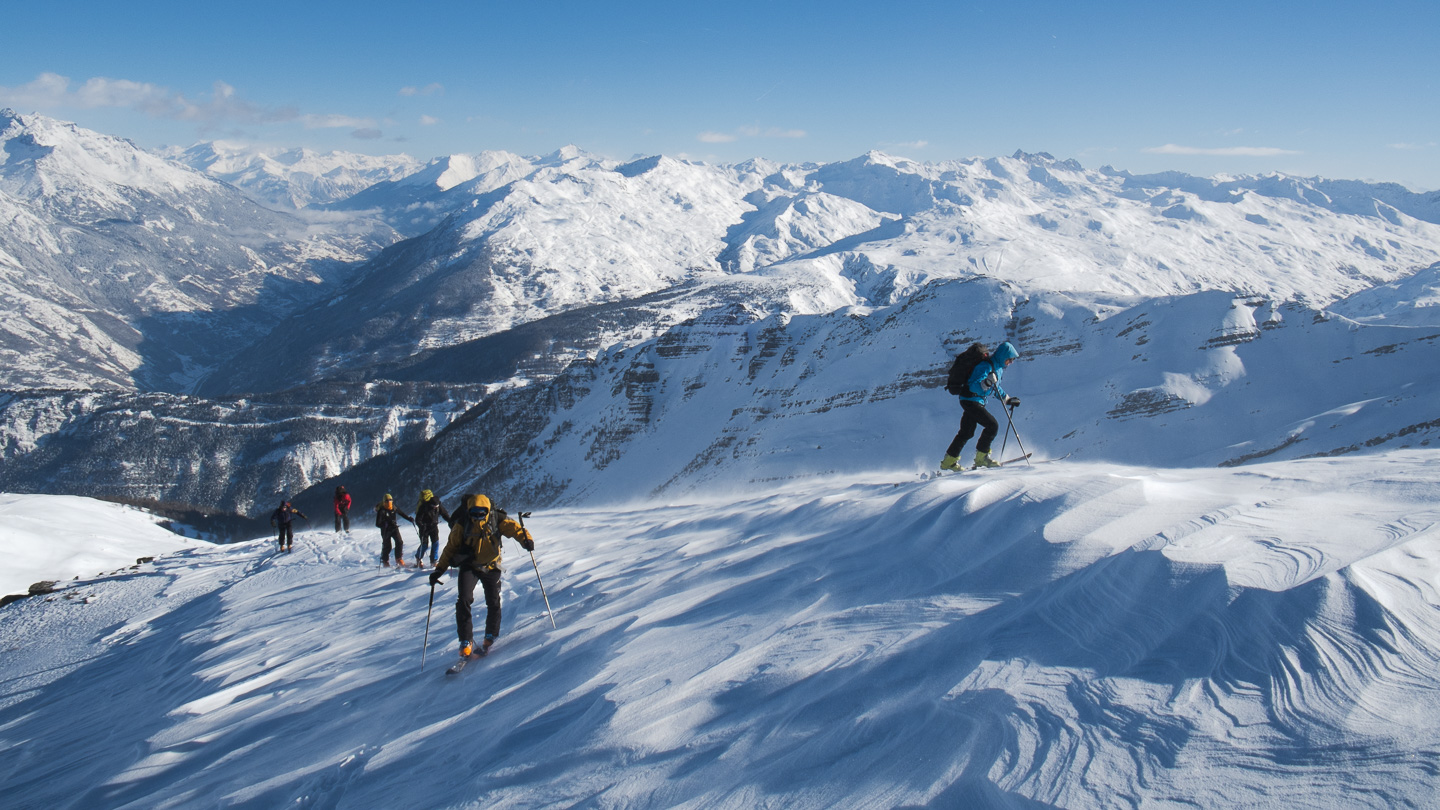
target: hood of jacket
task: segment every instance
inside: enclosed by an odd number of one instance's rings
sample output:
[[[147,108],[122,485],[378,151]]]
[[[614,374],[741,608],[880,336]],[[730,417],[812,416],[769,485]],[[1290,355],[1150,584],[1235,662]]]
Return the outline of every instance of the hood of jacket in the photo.
[[[997,367],[1002,367],[1009,360],[1017,359],[1020,355],[1018,351],[1009,341],[1005,341],[998,346],[992,356],[992,363]]]

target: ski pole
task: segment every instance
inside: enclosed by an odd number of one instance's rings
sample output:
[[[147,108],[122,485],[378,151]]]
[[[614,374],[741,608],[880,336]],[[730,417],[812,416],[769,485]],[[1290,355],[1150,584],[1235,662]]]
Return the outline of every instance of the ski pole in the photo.
[[[1017,440],[1017,443],[1028,466],[1032,466],[1018,434],[1018,430],[1015,428],[1011,414],[1013,411],[1013,407],[1007,407],[1007,420],[1009,423],[1009,428],[1014,434]]]
[[[1002,448],[999,456],[1003,463],[1005,455],[1005,451],[1010,433],[1008,429],[1007,430],[1002,438]],[[1007,408],[1007,420],[1009,420],[1008,406],[1007,406],[1002,403],[1002,408]],[[1011,423],[1011,427],[1013,427],[1013,420]]]
[[[547,616],[550,620],[552,624],[552,629],[557,629],[553,617],[553,610],[550,605],[547,594],[538,570],[538,564],[535,559],[533,550],[529,551],[532,561],[532,567],[534,568],[537,578],[547,609]],[[522,529],[525,529],[524,522],[524,518],[532,514],[528,512],[519,512],[519,521]]]
[[[435,583],[432,582],[430,588],[429,606],[427,608],[427,615],[424,639],[422,642],[422,666],[421,671],[423,672],[426,656],[428,649],[428,633],[433,605],[435,589]]]
[[[428,632],[433,604],[436,583],[432,582],[430,588],[429,606],[427,609],[427,615],[424,639],[422,643],[422,663],[421,672],[423,673],[426,657],[428,650]]]

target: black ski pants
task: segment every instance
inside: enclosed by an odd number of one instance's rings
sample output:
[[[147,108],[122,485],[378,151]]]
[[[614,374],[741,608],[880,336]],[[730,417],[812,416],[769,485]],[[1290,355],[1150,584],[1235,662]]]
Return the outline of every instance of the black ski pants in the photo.
[[[395,557],[398,563],[403,559],[403,541],[398,526],[381,526],[382,544],[382,563],[388,563],[393,542]]]
[[[958,457],[965,444],[974,436],[977,426],[983,428],[976,446],[977,451],[988,453],[999,429],[999,422],[982,404],[967,400],[961,400],[963,414],[959,430],[947,450],[947,455]]]
[[[350,529],[349,526],[348,511],[343,512],[337,512],[335,516],[335,530],[338,534],[342,529],[342,523],[343,525],[343,530],[348,533]]]
[[[422,559],[428,546],[432,565],[437,561],[439,550],[439,531],[438,524],[429,524],[421,523],[416,525],[419,538],[416,559],[417,563]]]
[[[473,641],[472,611],[471,607],[474,600],[474,592],[477,582],[482,585],[486,608],[485,637],[498,638],[501,620],[501,585],[502,571],[497,568],[489,568],[477,571],[469,568],[460,568],[458,579],[458,596],[456,604],[457,631],[460,642]]]
[[[278,524],[278,543],[281,548],[289,547],[293,542],[294,533],[292,523],[288,522]]]

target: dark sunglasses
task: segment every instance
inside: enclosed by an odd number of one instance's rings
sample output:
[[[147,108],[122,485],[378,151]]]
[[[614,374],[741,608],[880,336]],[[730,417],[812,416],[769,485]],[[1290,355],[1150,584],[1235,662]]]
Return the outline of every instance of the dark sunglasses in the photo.
[[[490,510],[485,507],[473,507],[469,509],[469,514],[472,519],[483,520],[487,518]]]

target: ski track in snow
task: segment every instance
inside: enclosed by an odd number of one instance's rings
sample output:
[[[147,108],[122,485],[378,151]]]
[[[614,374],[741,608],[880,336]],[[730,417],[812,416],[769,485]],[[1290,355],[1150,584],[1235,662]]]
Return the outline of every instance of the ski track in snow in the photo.
[[[181,550],[135,570],[79,580],[60,593],[7,606],[0,624],[0,788],[11,807],[594,807],[1204,806],[1390,807],[1432,805],[1440,753],[1440,530],[1440,453],[1415,449],[1353,458],[1278,462],[1237,469],[1165,469],[1065,462],[916,481],[911,473],[865,474],[704,501],[555,510],[529,519],[559,630],[551,630],[528,555],[509,545],[504,634],[492,655],[451,679],[441,674],[454,657],[453,577],[437,588],[425,672],[419,670],[428,589],[423,572],[378,568],[378,533],[301,532],[291,555],[276,555],[271,541]]]

